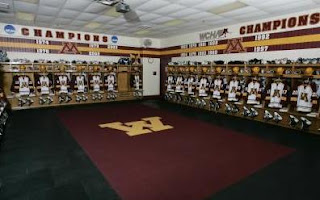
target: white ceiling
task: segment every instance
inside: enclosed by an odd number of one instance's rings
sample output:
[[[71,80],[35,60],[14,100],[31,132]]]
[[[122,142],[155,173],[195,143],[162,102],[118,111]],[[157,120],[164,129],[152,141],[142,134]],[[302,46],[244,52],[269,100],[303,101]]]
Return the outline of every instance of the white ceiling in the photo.
[[[8,13],[0,12],[0,22],[62,29],[91,32],[141,37],[149,37],[160,38],[219,27],[249,21],[291,13],[320,7],[320,0],[125,0],[140,18],[141,22],[127,22],[122,14],[115,12],[114,8],[97,3],[92,0],[0,0],[0,2],[8,2],[12,4],[12,11]]]

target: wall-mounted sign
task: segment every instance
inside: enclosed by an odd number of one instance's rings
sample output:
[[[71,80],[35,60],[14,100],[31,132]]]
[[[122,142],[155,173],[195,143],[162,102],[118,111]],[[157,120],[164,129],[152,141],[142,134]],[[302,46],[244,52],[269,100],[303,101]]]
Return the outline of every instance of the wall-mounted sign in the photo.
[[[118,37],[116,36],[112,36],[111,40],[113,44],[114,42],[116,44],[118,41]]]
[[[68,43],[63,43],[63,48],[61,49],[59,53],[66,54],[80,54],[80,53],[75,43],[67,42]]]
[[[224,53],[228,54],[231,53],[239,53],[246,52],[246,49],[243,47],[242,42],[242,38],[234,38],[227,41],[227,47],[224,51]]]
[[[15,27],[12,25],[8,25],[4,26],[4,31],[8,34],[14,34],[16,31]]]
[[[63,39],[77,41],[96,42],[103,43],[107,43],[108,41],[108,36],[98,35],[99,34],[84,33],[80,33],[65,31],[36,28],[30,28],[22,27],[21,30],[22,35],[24,36],[37,37],[49,39]]]
[[[271,31],[275,31],[284,29],[293,28],[311,25],[315,25],[319,23],[320,21],[320,14],[318,11],[317,13],[302,15],[297,17],[293,17],[281,19],[270,21],[255,24],[251,24],[246,26],[241,26],[239,31],[241,35],[248,34],[264,32]]]
[[[199,34],[200,40],[201,41],[206,41],[213,40],[221,38],[225,38],[229,32],[228,33],[228,28],[226,28],[224,29],[212,31],[210,31],[204,32]]]

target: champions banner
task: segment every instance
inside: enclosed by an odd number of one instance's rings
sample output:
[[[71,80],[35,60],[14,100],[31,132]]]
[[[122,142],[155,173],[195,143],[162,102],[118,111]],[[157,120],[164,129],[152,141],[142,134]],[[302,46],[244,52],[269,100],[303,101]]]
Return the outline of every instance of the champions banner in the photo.
[[[139,54],[145,57],[176,57],[199,56],[254,52],[262,52],[290,50],[320,48],[320,13],[315,11],[311,11],[308,13],[302,13],[277,19],[232,26],[204,32],[200,32],[197,39],[194,37],[196,33],[165,39],[162,40],[173,41],[167,44],[174,45],[166,48],[143,48],[141,42],[140,38],[90,33],[25,26],[5,24],[0,24],[0,49],[10,52],[27,52],[45,54],[73,54],[97,56],[128,56],[131,54]]]

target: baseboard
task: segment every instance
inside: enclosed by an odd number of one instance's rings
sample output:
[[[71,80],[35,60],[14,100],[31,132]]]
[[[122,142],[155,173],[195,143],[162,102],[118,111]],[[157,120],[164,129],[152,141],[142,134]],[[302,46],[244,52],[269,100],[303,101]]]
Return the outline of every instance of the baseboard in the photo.
[[[161,99],[161,96],[159,95],[154,95],[150,96],[144,96],[143,99],[150,100],[154,100]]]

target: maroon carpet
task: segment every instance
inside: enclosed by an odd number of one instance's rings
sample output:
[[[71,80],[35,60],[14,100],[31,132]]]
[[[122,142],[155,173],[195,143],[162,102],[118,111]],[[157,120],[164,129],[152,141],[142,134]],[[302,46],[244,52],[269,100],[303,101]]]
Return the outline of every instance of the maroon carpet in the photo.
[[[116,105],[102,109],[67,111],[61,112],[59,115],[63,122],[77,141],[87,153],[92,160],[123,200],[201,200],[222,189],[242,179],[293,151],[286,147],[254,138],[203,122],[187,118],[173,113],[138,105],[130,106]],[[121,131],[106,128],[102,129],[97,125],[116,121],[123,122],[138,121],[142,118],[160,116],[165,124],[172,125],[174,129],[142,135],[134,137],[130,137]]]

